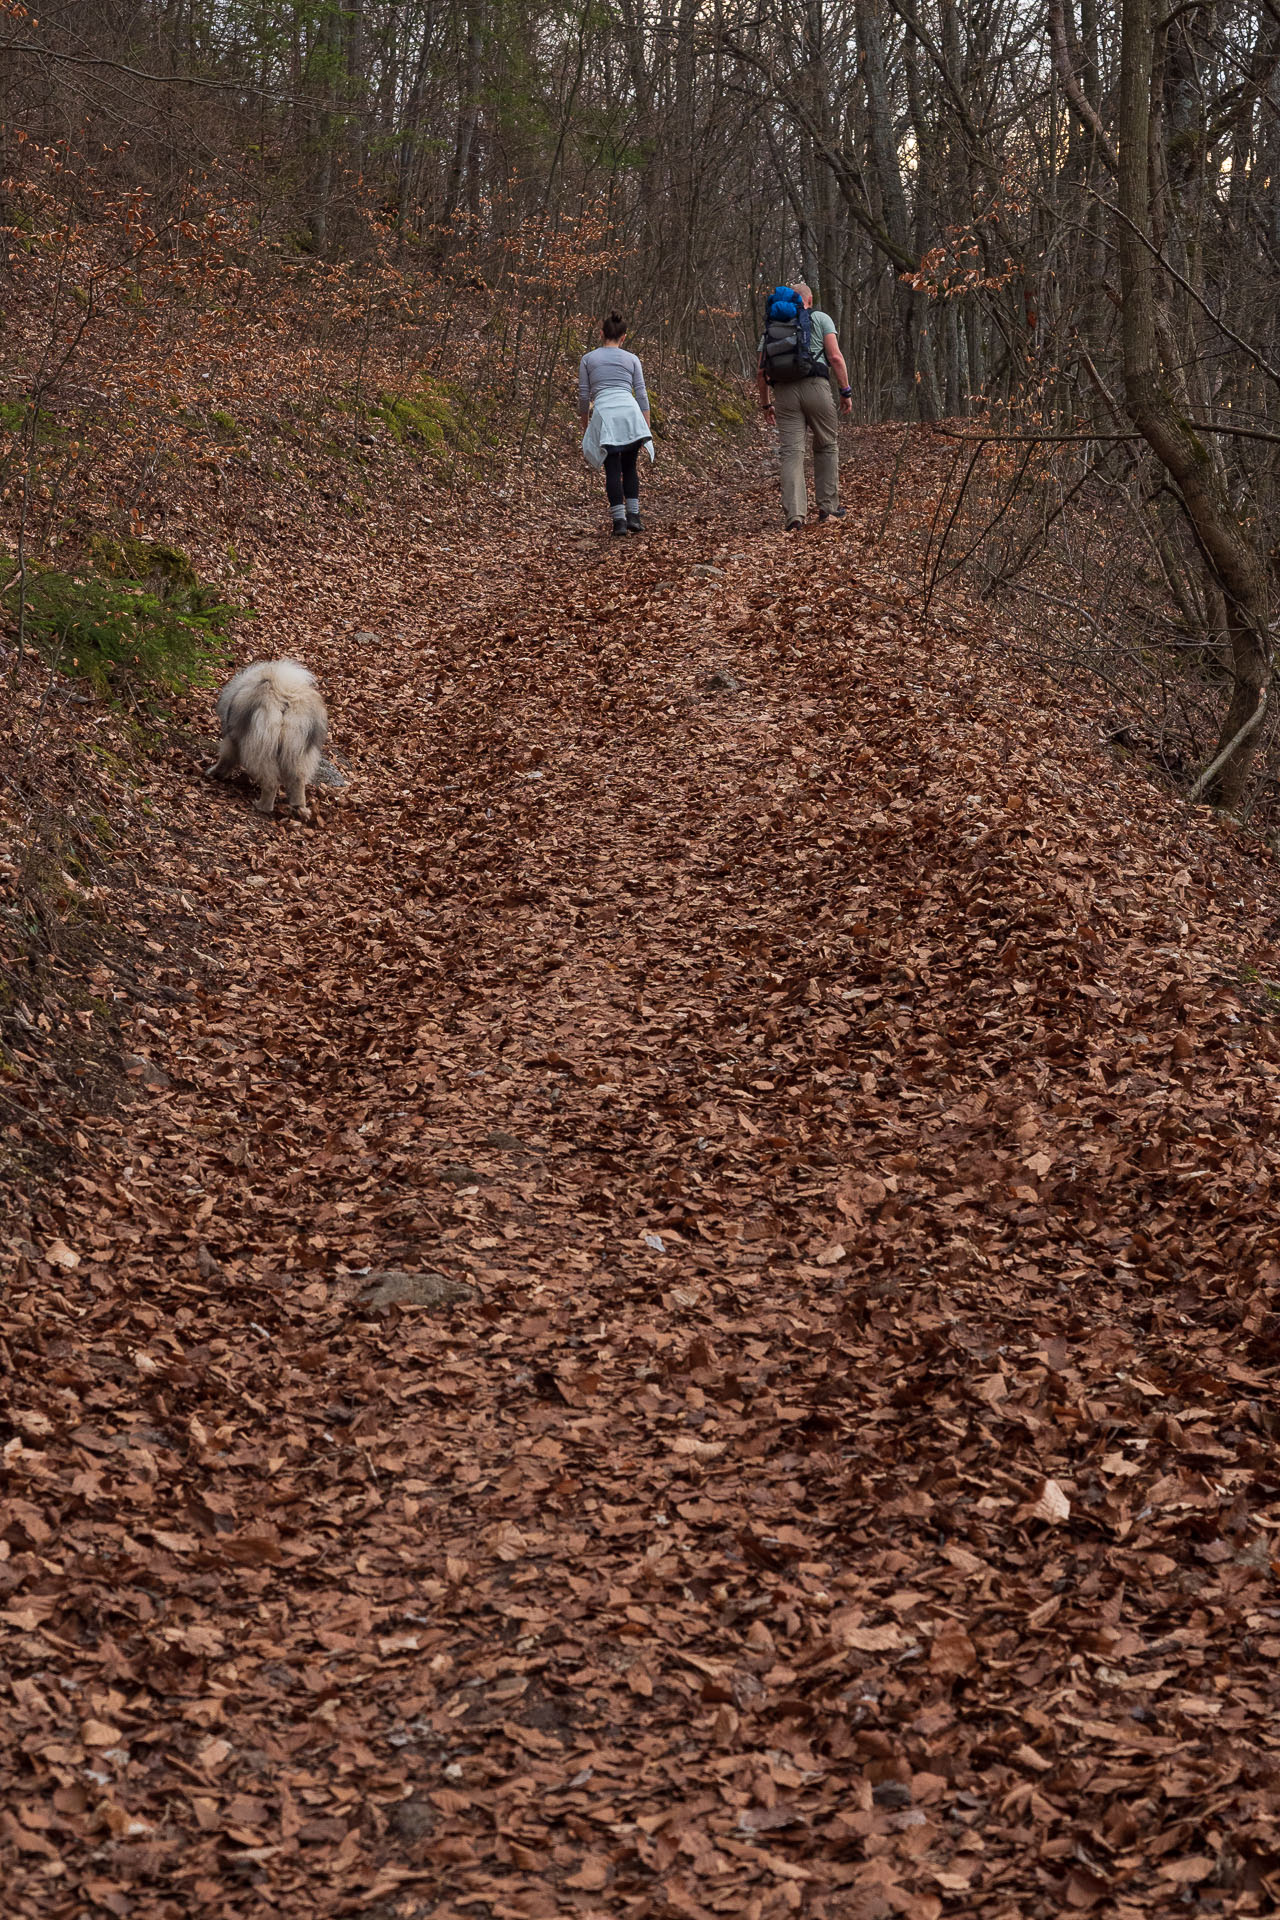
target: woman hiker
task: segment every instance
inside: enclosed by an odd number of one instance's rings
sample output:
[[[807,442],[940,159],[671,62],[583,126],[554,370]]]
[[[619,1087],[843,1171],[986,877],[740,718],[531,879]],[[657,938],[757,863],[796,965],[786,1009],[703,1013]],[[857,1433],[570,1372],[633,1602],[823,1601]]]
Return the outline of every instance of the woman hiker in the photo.
[[[627,326],[621,315],[613,310],[602,321],[602,344],[581,357],[579,372],[579,404],[584,456],[595,469],[603,468],[615,537],[643,532],[639,509],[638,457],[642,446],[653,460],[649,402],[640,358],[623,347]]]

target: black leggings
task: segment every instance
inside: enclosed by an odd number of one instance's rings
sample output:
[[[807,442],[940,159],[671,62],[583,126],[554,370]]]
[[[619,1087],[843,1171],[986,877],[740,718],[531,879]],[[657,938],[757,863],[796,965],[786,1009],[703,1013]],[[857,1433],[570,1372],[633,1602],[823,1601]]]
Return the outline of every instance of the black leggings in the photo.
[[[608,500],[611,506],[622,506],[626,499],[636,500],[639,496],[638,473],[638,455],[646,441],[638,440],[625,447],[607,449],[605,453],[604,472]]]

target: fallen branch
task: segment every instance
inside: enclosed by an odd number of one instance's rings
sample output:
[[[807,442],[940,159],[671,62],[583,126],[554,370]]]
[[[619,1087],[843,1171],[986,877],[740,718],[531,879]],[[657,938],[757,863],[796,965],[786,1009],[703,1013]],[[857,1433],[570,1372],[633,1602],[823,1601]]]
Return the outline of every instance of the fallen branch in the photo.
[[[103,69],[123,74],[132,79],[163,85],[192,87],[201,90],[237,93],[280,104],[313,108],[324,103],[313,97],[299,96],[261,87],[242,80],[223,81],[181,73],[164,74],[134,67],[124,62],[107,57],[61,51],[45,45],[16,41],[0,41],[0,56],[18,54],[67,65]],[[343,104],[343,114],[363,114],[368,111],[354,104]]]
[[[1196,780],[1188,796],[1189,803],[1194,804],[1210,783],[1260,724],[1268,703],[1268,690],[1265,684],[1260,688],[1258,701],[1254,711],[1232,739],[1220,751]]]
[[[1063,444],[1075,442],[1119,442],[1144,440],[1145,436],[1137,431],[1111,433],[1091,432],[1033,435],[997,433],[963,433],[936,423],[921,423],[933,431],[955,440],[984,443],[1041,444]],[[1280,445],[1280,434],[1261,429],[1185,420],[1182,424],[1196,432],[1249,439]]]
[[[1113,176],[1118,172],[1118,158],[1116,150],[1109,138],[1096,111],[1083,92],[1068,46],[1062,0],[1048,0],[1048,22],[1053,65],[1069,103],[1082,123],[1093,136],[1100,156]]]

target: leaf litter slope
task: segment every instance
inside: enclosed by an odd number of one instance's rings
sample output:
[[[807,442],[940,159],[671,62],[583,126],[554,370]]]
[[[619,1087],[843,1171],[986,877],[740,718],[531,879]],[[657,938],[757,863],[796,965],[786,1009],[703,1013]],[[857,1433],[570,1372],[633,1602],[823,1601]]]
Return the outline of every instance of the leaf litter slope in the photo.
[[[786,543],[758,491],[729,525],[691,490],[669,529],[615,551],[550,505],[517,537],[388,565],[376,591],[358,555],[317,557],[298,634],[298,559],[254,636],[259,651],[302,649],[328,691],[352,778],[313,832],[271,826],[175,764],[157,782],[176,850],[165,884],[201,901],[196,989],[157,986],[135,1029],[156,1069],[124,1123],[84,1120],[83,1153],[5,1304],[14,1385],[6,1510],[5,1878],[15,1915],[909,1915],[1271,1911],[1277,1890],[1275,1259],[1276,1041],[1268,1019],[1274,880],[1228,837],[1097,758],[1066,697],[1040,685],[1011,693],[997,637],[960,604],[921,633],[890,549],[878,548],[884,445],[867,436],[843,527]],[[374,1310],[362,1269],[445,1273],[478,1297],[439,1309]]]

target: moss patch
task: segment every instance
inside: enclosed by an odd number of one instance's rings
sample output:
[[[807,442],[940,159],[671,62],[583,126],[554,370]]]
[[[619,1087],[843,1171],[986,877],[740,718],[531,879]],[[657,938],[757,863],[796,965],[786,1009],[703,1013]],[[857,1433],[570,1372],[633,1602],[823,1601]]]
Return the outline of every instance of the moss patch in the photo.
[[[199,582],[189,557],[178,547],[132,537],[115,540],[105,535],[96,535],[90,539],[89,554],[97,571],[112,578],[147,583],[158,593],[171,594],[176,590],[199,590]]]
[[[23,432],[29,424],[29,403],[25,401],[0,402],[0,429],[13,433]],[[37,409],[34,423],[36,439],[45,439],[51,435],[56,424],[53,416],[43,409]]]
[[[688,376],[694,393],[703,404],[697,411],[697,415],[719,430],[733,433],[746,424],[749,416],[741,381],[714,371],[702,363],[696,363]]]
[[[99,535],[90,544],[90,564],[75,572],[30,565],[25,580],[25,636],[60,672],[86,680],[99,694],[118,692],[124,688],[178,690],[211,683],[226,661],[225,637],[238,610],[223,602],[215,590],[201,584],[187,556],[178,548],[132,538],[115,541]],[[19,628],[18,584],[13,583],[0,605],[12,632]]]
[[[458,397],[445,384],[423,376],[410,391],[380,394],[372,413],[386,426],[398,443],[412,441],[431,451],[473,451],[473,437],[463,424]]]

